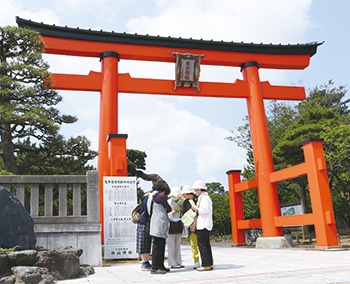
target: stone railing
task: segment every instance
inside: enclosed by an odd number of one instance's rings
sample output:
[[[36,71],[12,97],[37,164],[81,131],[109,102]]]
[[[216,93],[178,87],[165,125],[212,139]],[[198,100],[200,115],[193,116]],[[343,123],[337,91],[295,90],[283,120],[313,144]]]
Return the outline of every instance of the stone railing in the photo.
[[[70,246],[83,249],[84,252],[80,258],[81,263],[96,266],[102,266],[101,235],[101,227],[99,217],[99,200],[98,177],[98,171],[88,171],[86,176],[25,176],[21,175],[5,176],[0,176],[0,184],[6,189],[14,194],[27,209],[32,217],[34,222],[34,228],[37,238],[37,245],[49,249],[65,246]],[[86,187],[86,204],[82,204],[82,192],[85,192]],[[82,207],[86,212],[86,214],[82,214]],[[58,206],[53,206],[58,202]]]

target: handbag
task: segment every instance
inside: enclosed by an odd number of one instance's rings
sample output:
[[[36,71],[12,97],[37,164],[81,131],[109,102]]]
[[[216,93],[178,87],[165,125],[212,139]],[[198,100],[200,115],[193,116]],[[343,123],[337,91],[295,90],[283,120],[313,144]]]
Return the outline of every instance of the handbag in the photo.
[[[197,227],[197,222],[198,216],[196,213],[196,217],[195,215],[194,220],[190,228],[190,230],[192,233],[196,233]]]
[[[182,234],[183,228],[183,223],[180,221],[176,221],[178,222],[170,220],[170,223],[169,234]]]
[[[194,218],[194,220],[190,228],[191,233],[192,233],[196,234],[197,228],[197,222],[198,216],[199,214],[197,210],[196,215]],[[199,203],[201,202],[198,202],[198,209],[199,207]]]

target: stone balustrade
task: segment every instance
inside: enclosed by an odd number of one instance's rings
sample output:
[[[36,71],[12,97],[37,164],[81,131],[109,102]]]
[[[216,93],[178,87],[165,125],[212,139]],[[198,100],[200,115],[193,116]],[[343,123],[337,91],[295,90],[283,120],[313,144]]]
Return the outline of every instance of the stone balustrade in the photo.
[[[0,185],[15,195],[27,209],[34,221],[34,228],[37,238],[37,246],[41,246],[47,249],[52,249],[65,246],[70,246],[83,249],[83,253],[80,259],[80,263],[96,266],[102,266],[101,233],[101,228],[99,214],[99,206],[98,171],[88,171],[86,175],[72,176],[66,175],[44,176],[4,175],[0,176]]]

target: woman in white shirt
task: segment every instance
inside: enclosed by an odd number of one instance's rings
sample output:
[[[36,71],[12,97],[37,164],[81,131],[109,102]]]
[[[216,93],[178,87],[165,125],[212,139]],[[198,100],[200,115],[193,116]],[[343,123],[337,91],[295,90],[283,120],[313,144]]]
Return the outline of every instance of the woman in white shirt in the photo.
[[[212,201],[210,197],[207,192],[207,188],[204,181],[197,180],[191,188],[193,189],[198,197],[197,205],[193,205],[192,209],[196,211],[198,216],[197,223],[197,232],[198,247],[200,252],[201,260],[201,267],[198,268],[197,271],[208,271],[213,269],[213,259],[211,247],[210,242],[210,232],[213,226],[212,211]]]

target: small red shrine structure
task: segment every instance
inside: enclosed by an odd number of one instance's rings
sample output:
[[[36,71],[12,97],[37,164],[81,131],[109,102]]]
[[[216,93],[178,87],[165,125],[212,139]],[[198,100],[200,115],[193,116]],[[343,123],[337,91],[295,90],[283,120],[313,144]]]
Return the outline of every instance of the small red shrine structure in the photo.
[[[100,178],[100,218],[103,227],[103,176],[127,176],[126,142],[127,134],[118,134],[118,93],[131,93],[205,97],[245,98],[247,102],[256,174],[256,179],[240,182],[240,171],[227,171],[229,183],[233,244],[245,244],[244,229],[261,227],[264,237],[276,237],[283,236],[283,226],[305,225],[314,224],[318,246],[327,247],[338,245],[337,235],[324,155],[321,141],[312,139],[303,143],[305,162],[301,164],[275,172],[273,162],[263,100],[267,99],[278,100],[304,100],[306,97],[304,87],[271,86],[268,82],[261,82],[259,76],[259,68],[301,70],[307,67],[311,58],[321,43],[293,44],[284,45],[225,42],[165,37],[98,31],[64,27],[34,22],[16,17],[18,26],[39,31],[45,44],[45,52],[51,54],[101,58],[101,72],[91,72],[87,75],[61,74],[52,74],[52,88],[64,90],[94,91],[101,92],[98,167]],[[118,61],[123,60],[137,60],[175,63],[174,53],[202,54],[201,64],[210,65],[240,67],[243,74],[243,80],[237,80],[233,83],[200,82],[200,89],[184,88],[174,88],[174,80],[144,79],[133,78],[128,74],[118,74]],[[276,183],[296,177],[307,174],[313,213],[294,216],[281,216]],[[242,200],[242,191],[258,188],[261,219],[244,220]]]

